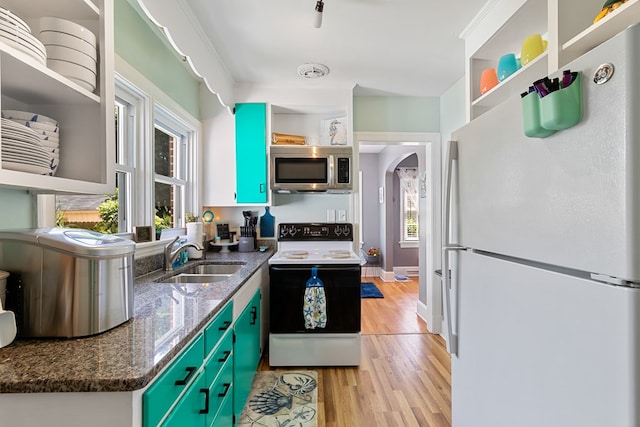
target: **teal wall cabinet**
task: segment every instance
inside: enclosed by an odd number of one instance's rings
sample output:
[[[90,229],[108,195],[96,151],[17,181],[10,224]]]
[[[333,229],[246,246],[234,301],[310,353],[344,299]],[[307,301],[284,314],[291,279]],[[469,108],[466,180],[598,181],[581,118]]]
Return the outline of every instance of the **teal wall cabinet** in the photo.
[[[234,330],[236,338],[234,348],[234,413],[237,419],[239,419],[252,386],[253,379],[261,357],[261,337],[260,333],[261,325],[260,319],[261,311],[260,307],[261,303],[261,291],[257,290],[246,307],[237,319],[234,325]]]
[[[243,103],[235,105],[236,166],[236,188],[237,194],[236,203],[266,203],[268,199],[267,154],[267,138],[266,134],[267,126],[266,103]]]

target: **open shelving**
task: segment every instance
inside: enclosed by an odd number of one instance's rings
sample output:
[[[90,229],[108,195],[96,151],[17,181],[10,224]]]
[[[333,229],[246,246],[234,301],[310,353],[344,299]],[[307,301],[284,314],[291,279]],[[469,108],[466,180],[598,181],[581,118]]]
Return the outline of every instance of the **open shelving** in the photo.
[[[594,25],[593,20],[602,8],[603,0],[495,0],[488,3],[463,33],[466,47],[466,63],[467,121],[472,120],[510,97],[524,92],[533,81],[559,70],[573,60],[609,39],[629,26],[640,22],[640,0],[629,0]],[[479,91],[480,76],[484,68],[496,67],[501,55],[512,52],[519,56],[521,42],[527,36],[536,33],[542,34],[549,42],[546,52],[483,95]]]

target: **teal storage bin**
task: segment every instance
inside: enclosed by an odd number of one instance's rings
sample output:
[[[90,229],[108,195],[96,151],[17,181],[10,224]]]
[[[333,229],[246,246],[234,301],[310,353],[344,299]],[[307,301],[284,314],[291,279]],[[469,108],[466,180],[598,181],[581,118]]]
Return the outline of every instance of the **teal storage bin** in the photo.
[[[540,112],[540,98],[536,92],[532,92],[525,96],[521,100],[524,133],[528,137],[545,138],[555,133],[555,130],[550,130],[545,128],[541,125]]]
[[[582,117],[582,73],[578,73],[576,79],[567,87],[551,93],[540,100],[540,118],[542,126],[547,129],[559,131],[567,129],[575,125],[581,121]]]

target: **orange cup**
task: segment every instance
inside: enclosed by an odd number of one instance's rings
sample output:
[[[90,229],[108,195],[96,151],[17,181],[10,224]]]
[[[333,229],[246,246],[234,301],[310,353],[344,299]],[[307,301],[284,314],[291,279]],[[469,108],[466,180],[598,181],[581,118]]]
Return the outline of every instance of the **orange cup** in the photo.
[[[481,94],[484,94],[490,90],[494,87],[499,83],[496,70],[495,68],[489,68],[482,71],[480,82],[480,90]]]

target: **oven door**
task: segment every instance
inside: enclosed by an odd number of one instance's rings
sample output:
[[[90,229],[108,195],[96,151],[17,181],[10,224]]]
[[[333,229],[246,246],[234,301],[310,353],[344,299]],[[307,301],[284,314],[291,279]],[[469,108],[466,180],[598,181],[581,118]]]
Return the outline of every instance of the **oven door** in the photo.
[[[327,322],[325,328],[306,329],[303,314],[304,295],[307,281],[311,276],[311,269],[314,265],[270,265],[270,332],[275,334],[290,333],[356,333],[361,331],[361,265],[315,265],[318,269],[318,277],[324,284],[326,299]]]

